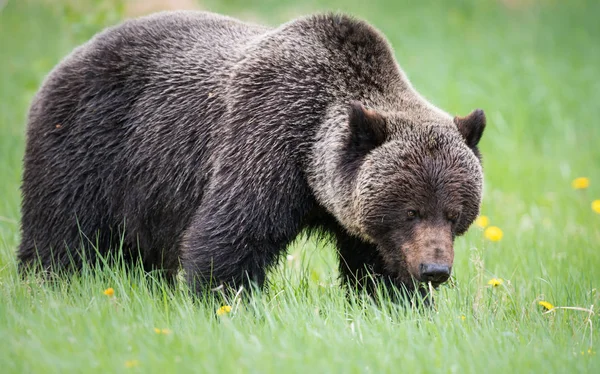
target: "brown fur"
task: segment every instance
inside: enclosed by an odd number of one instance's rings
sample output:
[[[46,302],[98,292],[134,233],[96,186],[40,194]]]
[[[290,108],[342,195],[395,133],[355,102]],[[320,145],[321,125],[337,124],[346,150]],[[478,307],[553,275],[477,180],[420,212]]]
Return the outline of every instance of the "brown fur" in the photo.
[[[24,162],[22,231],[19,258],[23,266],[38,265],[45,269],[76,270],[102,256],[122,255],[129,262],[141,261],[147,270],[160,269],[172,278],[182,265],[190,285],[199,292],[223,283],[235,287],[253,282],[262,287],[267,272],[301,230],[324,231],[332,235],[339,253],[342,277],[361,286],[368,273],[380,274],[386,283],[411,289],[414,280],[424,282],[423,269],[430,265],[452,265],[454,238],[464,233],[478,214],[483,178],[477,145],[486,123],[483,112],[477,111],[465,118],[453,118],[420,96],[396,62],[391,47],[383,35],[367,23],[339,14],[314,15],[294,20],[274,29],[204,12],[166,12],[129,21],[100,33],[66,58],[48,76],[31,105]]]

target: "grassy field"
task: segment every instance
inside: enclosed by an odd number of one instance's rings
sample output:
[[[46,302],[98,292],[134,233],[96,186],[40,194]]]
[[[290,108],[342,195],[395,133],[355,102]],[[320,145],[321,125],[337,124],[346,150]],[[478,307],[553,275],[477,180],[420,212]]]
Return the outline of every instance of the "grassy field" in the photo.
[[[75,278],[44,285],[33,277],[21,281],[16,270],[15,251],[19,241],[19,191],[27,106],[44,76],[66,53],[105,26],[119,21],[131,9],[116,2],[19,0],[0,2],[0,253],[0,373],[105,372],[308,372],[341,372],[474,373],[489,372],[600,373],[600,290],[600,216],[590,206],[600,195],[600,1],[556,1],[408,1],[388,0],[274,1],[204,1],[199,7],[273,25],[297,15],[327,9],[345,11],[369,20],[389,37],[399,61],[417,88],[435,104],[454,114],[465,114],[477,106],[487,110],[488,126],[482,144],[486,177],[485,195],[482,213],[505,233],[501,241],[486,240],[483,230],[474,226],[465,237],[457,239],[453,284],[436,290],[436,308],[425,313],[387,305],[379,307],[365,302],[348,302],[338,286],[334,249],[327,244],[301,238],[289,250],[290,254],[273,273],[270,289],[244,306],[218,299],[203,303],[191,299],[183,288],[173,290],[141,272],[130,274],[115,268],[89,271]],[[571,181],[577,177],[589,177],[590,187],[575,191]],[[546,314],[538,301],[579,309],[558,309]],[[221,303],[234,304],[231,312],[219,317],[216,312]],[[504,281],[496,288],[487,283],[494,277]],[[111,296],[103,292],[110,287],[115,291]]]

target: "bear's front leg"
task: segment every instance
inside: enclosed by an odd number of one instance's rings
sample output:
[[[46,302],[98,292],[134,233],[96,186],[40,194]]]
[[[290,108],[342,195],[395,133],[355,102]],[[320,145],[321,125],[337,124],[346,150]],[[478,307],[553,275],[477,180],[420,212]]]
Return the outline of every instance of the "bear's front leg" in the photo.
[[[389,276],[384,268],[383,261],[374,244],[365,241],[344,231],[341,227],[337,227],[334,231],[339,257],[339,267],[342,281],[350,290],[363,291],[375,298],[379,289],[388,295],[393,302],[402,302],[409,299],[415,295],[415,291],[419,292],[421,299],[426,294],[422,288],[416,288],[414,283],[406,284],[401,282]]]
[[[383,270],[381,261],[375,245],[364,241],[354,236],[347,233],[339,226],[334,232],[334,236],[336,241],[339,259],[339,268],[342,281],[348,288],[360,291],[365,290],[371,295],[380,283],[379,279],[382,275]]]
[[[251,230],[241,227],[236,227],[242,222],[235,222],[235,218],[222,214],[211,214],[211,209],[202,209],[187,230],[184,240],[182,255],[182,264],[190,287],[198,294],[223,285],[228,290],[237,290],[242,285],[246,290],[252,284],[260,288],[264,285],[266,271],[275,261],[285,244],[286,240],[282,238],[271,240],[259,237]]]
[[[252,283],[260,288],[264,285],[266,272],[277,260],[286,247],[299,233],[304,217],[312,207],[313,201],[308,189],[294,168],[279,164],[262,167],[257,162],[252,172],[235,168],[221,169],[211,182],[201,204],[184,234],[181,250],[181,260],[189,284],[197,294],[222,285],[229,289],[238,289],[242,285],[247,289]]]

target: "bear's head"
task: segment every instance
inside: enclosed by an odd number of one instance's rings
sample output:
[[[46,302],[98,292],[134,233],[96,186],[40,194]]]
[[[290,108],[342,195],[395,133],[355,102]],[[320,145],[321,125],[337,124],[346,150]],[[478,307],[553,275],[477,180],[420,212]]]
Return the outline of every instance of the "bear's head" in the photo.
[[[453,244],[455,237],[464,234],[478,215],[482,196],[483,177],[479,151],[477,147],[485,126],[485,114],[479,109],[464,117],[448,117],[448,121],[417,121],[402,113],[385,113],[366,108],[358,102],[351,102],[349,116],[349,131],[345,146],[347,171],[353,175],[350,209],[357,234],[376,245],[381,256],[386,275],[406,285],[411,281],[430,282],[436,286],[446,281],[451,273],[454,256]]]

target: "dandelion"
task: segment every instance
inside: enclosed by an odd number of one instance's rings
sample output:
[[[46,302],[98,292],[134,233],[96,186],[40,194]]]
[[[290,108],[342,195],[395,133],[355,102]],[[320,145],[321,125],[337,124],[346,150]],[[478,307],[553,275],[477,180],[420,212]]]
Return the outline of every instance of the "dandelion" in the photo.
[[[466,320],[466,316],[465,315],[461,315],[460,317],[461,321],[465,321]]]
[[[230,313],[232,308],[228,305],[224,305],[226,306],[221,306],[216,312],[218,316],[221,316]]]
[[[489,224],[489,219],[487,216],[483,216],[484,215],[477,217],[477,219],[475,221],[475,225],[483,229],[485,229]]]
[[[103,291],[104,295],[108,296],[110,297],[114,295],[114,289],[111,287],[108,288]]]
[[[550,310],[554,309],[554,306],[550,303],[546,301],[540,301],[538,304],[544,308],[544,309],[549,311]]]
[[[598,200],[594,200],[591,205],[593,211],[599,214],[600,214],[600,199]]]
[[[489,240],[494,242],[499,241],[502,239],[503,235],[503,231],[498,227],[494,226],[489,226],[491,227],[486,228],[484,232],[484,234],[485,238]]]
[[[493,278],[488,281],[488,285],[493,286],[491,287],[496,287],[502,285],[504,281],[500,278]]]
[[[126,361],[125,362],[125,367],[127,368],[131,368],[139,366],[139,364],[140,364],[138,360],[128,360]]]
[[[167,329],[163,329],[157,328],[155,326],[154,331],[157,334],[162,334],[166,335],[171,333],[171,330]]]
[[[585,189],[589,187],[590,183],[589,179],[585,177],[581,177],[574,179],[572,182],[572,187],[575,189]]]

